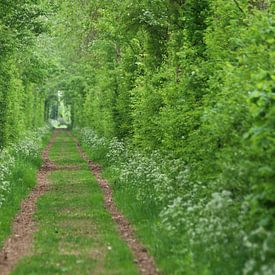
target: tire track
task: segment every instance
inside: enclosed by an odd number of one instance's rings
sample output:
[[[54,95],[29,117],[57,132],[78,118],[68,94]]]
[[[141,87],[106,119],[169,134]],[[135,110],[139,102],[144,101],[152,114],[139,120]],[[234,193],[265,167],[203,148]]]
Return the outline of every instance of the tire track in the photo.
[[[74,137],[73,137],[69,131],[68,134],[72,137],[76,144],[79,152],[83,158],[88,164],[92,173],[95,177],[103,192],[104,198],[104,203],[107,210],[108,210],[116,224],[120,235],[126,242],[133,253],[136,263],[141,273],[145,275],[153,275],[160,274],[155,264],[153,257],[149,255],[147,250],[142,243],[138,240],[136,236],[133,228],[129,222],[124,216],[118,209],[115,204],[113,200],[112,190],[108,182],[102,177],[101,172],[101,167],[90,160],[87,155],[82,149],[78,140]]]
[[[36,225],[33,219],[33,216],[36,210],[36,203],[39,197],[49,190],[49,184],[47,180],[47,173],[52,170],[49,166],[50,162],[48,158],[49,151],[54,143],[57,136],[59,132],[55,132],[51,138],[51,140],[43,151],[42,154],[43,165],[39,170],[37,174],[37,184],[25,200],[21,203],[21,207],[19,212],[16,216],[13,222],[12,228],[12,232],[10,236],[5,242],[2,249],[0,251],[0,274],[3,275],[9,274],[12,271],[16,264],[21,258],[30,254],[32,249],[33,238],[33,234],[36,230]]]

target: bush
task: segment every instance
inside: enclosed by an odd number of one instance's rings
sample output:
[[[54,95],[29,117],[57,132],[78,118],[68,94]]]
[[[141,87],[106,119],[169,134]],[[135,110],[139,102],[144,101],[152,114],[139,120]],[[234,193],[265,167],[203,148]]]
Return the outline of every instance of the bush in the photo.
[[[17,143],[12,144],[8,147],[3,149],[0,153],[0,208],[5,202],[7,197],[11,191],[14,187],[13,185],[20,181],[20,178],[13,177],[13,175],[17,170],[17,166],[21,166],[21,162],[26,163],[39,163],[40,155],[42,147],[42,141],[46,134],[50,132],[50,128],[47,126],[40,128],[34,132],[27,132],[22,140]]]

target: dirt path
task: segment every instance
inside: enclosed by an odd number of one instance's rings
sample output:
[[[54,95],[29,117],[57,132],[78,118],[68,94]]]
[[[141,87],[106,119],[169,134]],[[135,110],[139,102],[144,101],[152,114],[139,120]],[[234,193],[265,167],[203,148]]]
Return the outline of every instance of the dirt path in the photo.
[[[36,211],[36,203],[38,199],[49,190],[50,185],[47,179],[48,173],[56,171],[64,171],[81,171],[81,163],[77,164],[74,162],[67,164],[63,162],[62,157],[58,162],[54,162],[49,159],[49,152],[61,131],[55,131],[48,145],[42,153],[43,164],[37,174],[37,185],[25,200],[22,202],[20,211],[13,222],[12,232],[10,236],[6,241],[0,253],[0,275],[4,275],[8,274],[15,269],[15,267],[21,258],[28,256],[30,257],[35,254],[33,247],[33,235],[37,230],[37,224],[33,221],[33,216]],[[150,275],[158,274],[153,258],[149,255],[146,249],[138,240],[132,227],[128,221],[117,208],[112,197],[112,190],[107,181],[102,178],[101,173],[101,168],[92,162],[85,153],[76,139],[72,136],[70,132],[67,132],[69,136],[76,144],[77,148],[76,153],[81,160],[84,159],[87,163],[103,192],[105,209],[111,214],[113,220],[117,226],[118,232],[123,240],[125,240],[127,244],[134,256],[134,261],[138,268],[141,274]],[[65,152],[63,148],[63,158],[66,159],[66,154],[70,156],[70,152]],[[57,160],[60,158],[57,155]]]
[[[87,155],[82,149],[79,142],[76,138],[72,136],[72,137],[76,143],[79,152],[85,161],[87,161],[92,172],[96,178],[103,192],[104,196],[104,201],[106,209],[110,212],[114,221],[116,222],[119,232],[121,236],[127,243],[129,247],[132,251],[134,255],[135,261],[139,268],[141,274],[150,275],[159,274],[154,261],[153,257],[150,256],[145,248],[141,242],[136,238],[135,233],[130,223],[118,209],[113,201],[112,190],[108,182],[102,177],[101,172],[101,167],[90,160]],[[69,133],[70,137],[72,135]]]
[[[0,274],[3,275],[9,274],[12,271],[18,260],[27,255],[31,252],[33,238],[33,234],[36,230],[36,226],[32,216],[35,212],[37,199],[45,193],[48,189],[48,182],[46,178],[46,174],[55,166],[48,160],[49,149],[50,150],[57,136],[58,132],[55,132],[46,148],[44,150],[42,154],[43,164],[39,170],[37,176],[37,185],[25,200],[21,203],[21,209],[14,220],[12,230],[10,237],[6,240],[2,249],[0,252]]]

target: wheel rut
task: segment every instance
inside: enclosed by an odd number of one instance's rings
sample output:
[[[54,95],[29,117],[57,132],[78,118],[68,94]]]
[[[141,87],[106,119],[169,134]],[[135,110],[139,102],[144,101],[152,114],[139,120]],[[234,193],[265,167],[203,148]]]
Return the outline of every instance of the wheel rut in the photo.
[[[20,259],[31,254],[33,241],[33,235],[37,229],[33,216],[36,210],[36,204],[37,200],[49,190],[49,183],[47,179],[47,175],[49,172],[61,170],[77,170],[81,168],[77,165],[57,165],[49,159],[49,152],[53,145],[60,131],[55,131],[50,141],[42,153],[42,157],[43,163],[37,174],[37,184],[28,196],[22,201],[19,213],[16,216],[13,222],[11,234],[5,242],[0,252],[0,275],[10,274]]]
[[[19,212],[16,216],[13,222],[12,231],[10,236],[5,242],[0,252],[0,274],[3,275],[9,274],[13,269],[18,261],[23,257],[28,255],[31,253],[33,238],[33,234],[36,230],[36,225],[33,219],[33,216],[36,210],[36,203],[39,197],[41,197],[48,190],[49,184],[47,180],[47,173],[52,169],[47,165],[49,161],[48,157],[49,151],[54,143],[57,136],[59,132],[55,132],[52,137],[49,143],[42,153],[43,166],[39,170],[37,174],[37,184],[25,200],[21,203],[21,207]]]
[[[137,239],[135,232],[132,226],[123,214],[117,208],[113,199],[112,189],[107,181],[102,177],[101,172],[101,167],[88,158],[87,154],[83,150],[78,140],[68,132],[68,134],[72,137],[76,144],[79,152],[83,158],[88,164],[91,171],[95,177],[103,192],[104,198],[104,203],[107,210],[108,210],[117,226],[120,235],[126,242],[133,253],[135,261],[141,273],[141,274],[150,275],[160,274],[155,264],[154,257],[150,256],[147,250],[143,244]]]

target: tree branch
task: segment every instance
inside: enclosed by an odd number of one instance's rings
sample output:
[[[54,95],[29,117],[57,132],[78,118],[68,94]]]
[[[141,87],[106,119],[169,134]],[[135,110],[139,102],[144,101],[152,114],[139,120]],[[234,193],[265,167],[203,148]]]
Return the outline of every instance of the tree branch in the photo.
[[[244,14],[245,14],[244,10],[242,9],[237,1],[238,0],[233,0],[236,5],[240,11]]]

